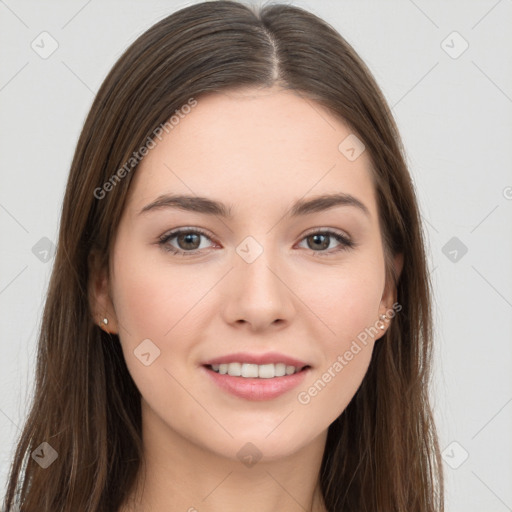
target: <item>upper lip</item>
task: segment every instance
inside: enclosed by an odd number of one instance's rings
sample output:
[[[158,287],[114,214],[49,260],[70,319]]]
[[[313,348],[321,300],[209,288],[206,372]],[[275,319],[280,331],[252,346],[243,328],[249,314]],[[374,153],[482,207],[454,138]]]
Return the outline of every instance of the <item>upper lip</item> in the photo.
[[[305,362],[289,356],[275,352],[269,352],[261,354],[241,353],[234,353],[214,358],[204,362],[203,365],[226,364],[237,362],[261,365],[268,364],[276,364],[281,363],[298,368],[302,368],[309,365]]]

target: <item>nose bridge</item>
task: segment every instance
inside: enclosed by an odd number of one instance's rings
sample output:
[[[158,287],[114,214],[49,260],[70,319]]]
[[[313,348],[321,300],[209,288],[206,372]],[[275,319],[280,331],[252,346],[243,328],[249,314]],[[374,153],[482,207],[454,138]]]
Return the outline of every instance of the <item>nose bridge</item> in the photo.
[[[236,248],[234,267],[231,277],[231,293],[229,293],[229,305],[227,312],[230,322],[244,320],[250,324],[266,325],[278,320],[289,319],[292,311],[289,290],[285,284],[285,276],[280,275],[282,266],[279,260],[279,251],[277,247],[271,246],[274,239],[271,234],[257,236],[247,236]]]
[[[240,281],[241,286],[249,288],[251,293],[272,295],[279,292],[279,280],[275,274],[279,264],[277,260],[277,248],[272,246],[273,240],[273,236],[268,235],[259,235],[257,239],[251,235],[246,237],[236,248],[238,259],[235,263],[236,278]]]

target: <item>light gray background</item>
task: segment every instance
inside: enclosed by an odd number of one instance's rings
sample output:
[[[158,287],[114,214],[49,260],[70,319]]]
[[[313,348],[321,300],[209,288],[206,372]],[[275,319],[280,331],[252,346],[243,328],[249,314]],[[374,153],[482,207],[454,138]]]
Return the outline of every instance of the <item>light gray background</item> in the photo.
[[[512,30],[512,0],[449,1],[406,0],[384,1],[287,1],[306,8],[332,24],[352,44],[371,69],[391,106],[402,134],[425,225],[431,270],[435,284],[436,364],[432,397],[444,455],[447,490],[447,512],[512,512],[512,246]],[[2,56],[0,71],[0,227],[1,231],[0,292],[1,335],[0,346],[0,478],[4,484],[16,439],[25,417],[33,380],[36,341],[52,260],[44,261],[44,236],[55,243],[65,183],[76,143],[93,97],[114,62],[137,36],[166,15],[193,2],[163,1],[40,1],[0,0],[0,45]],[[57,51],[44,60],[30,45],[51,48],[49,36],[39,36],[46,30],[58,43]]]

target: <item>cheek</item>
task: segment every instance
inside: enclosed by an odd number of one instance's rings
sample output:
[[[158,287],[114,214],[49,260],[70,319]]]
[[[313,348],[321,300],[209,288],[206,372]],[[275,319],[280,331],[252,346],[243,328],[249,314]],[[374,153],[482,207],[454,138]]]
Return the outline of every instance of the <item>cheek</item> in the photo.
[[[165,265],[160,254],[155,251],[141,250],[134,248],[129,253],[131,258],[119,259],[115,267],[113,290],[117,316],[121,324],[121,333],[125,339],[139,340],[147,338],[161,340],[166,339],[166,335],[179,326],[195,303],[204,295],[205,291],[199,282],[195,280],[193,272],[185,270],[179,271],[176,266]]]
[[[214,268],[206,268],[199,272],[186,264],[182,266],[167,264],[165,255],[127,244],[123,247],[120,243],[117,254],[130,254],[129,258],[113,259],[116,263],[112,283],[112,289],[116,313],[120,328],[120,341],[127,366],[137,386],[148,402],[155,400],[154,406],[162,405],[169,406],[168,400],[173,396],[175,401],[182,395],[178,382],[185,382],[191,369],[190,362],[200,341],[204,326],[218,310],[210,305],[213,294],[208,294],[220,277]],[[141,355],[149,352],[149,365],[145,366]]]
[[[120,340],[125,360],[129,371],[140,392],[153,411],[162,411],[181,410],[180,421],[187,423],[187,416],[191,414],[189,399],[179,384],[186,381],[186,370],[181,363],[185,360],[191,344],[180,342],[186,339],[187,325],[194,321],[195,305],[205,293],[204,288],[191,284],[191,272],[180,272],[153,259],[135,249],[130,253],[130,258],[117,260],[113,277],[112,289],[116,313],[120,328]]]
[[[322,336],[316,336],[316,341],[321,347],[322,358],[319,366],[309,380],[302,386],[297,395],[297,401],[303,409],[316,417],[320,423],[329,424],[337,418],[350,402],[365,377],[371,359],[374,343],[381,335],[381,330],[378,326],[378,312],[384,285],[384,263],[381,268],[378,261],[373,260],[366,264],[361,260],[361,264],[337,271],[335,275],[317,277],[309,282],[306,292],[308,297],[306,302],[322,321]]]
[[[361,281],[348,280],[340,287],[336,296],[327,301],[330,309],[325,312],[330,320],[329,327],[334,333],[330,332],[321,338],[322,357],[319,365],[297,393],[298,406],[307,417],[315,418],[312,430],[324,428],[331,423],[345,410],[360,386],[366,374],[371,360],[374,344],[381,331],[375,327],[376,313],[381,296],[370,287],[361,286]]]
[[[323,326],[324,337],[322,336],[324,347],[329,355],[341,349],[351,340],[367,328],[375,324],[378,319],[378,312],[384,285],[384,270],[379,268],[378,262],[371,265],[354,265],[336,269],[331,272],[319,273],[314,278],[308,279],[307,284],[303,285],[301,297],[304,303],[319,320],[318,324]]]

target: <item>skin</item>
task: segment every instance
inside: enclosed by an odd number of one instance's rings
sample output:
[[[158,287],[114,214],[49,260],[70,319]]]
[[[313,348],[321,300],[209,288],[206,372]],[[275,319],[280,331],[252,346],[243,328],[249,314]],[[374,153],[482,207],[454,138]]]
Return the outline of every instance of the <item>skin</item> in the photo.
[[[375,342],[385,333],[390,321],[348,363],[307,405],[299,402],[296,395],[313,385],[351,345],[361,331],[373,325],[391,308],[397,291],[385,283],[384,255],[369,153],[364,151],[355,161],[349,161],[337,147],[352,131],[324,108],[291,92],[275,88],[240,89],[198,97],[198,105],[146,155],[136,172],[110,257],[110,276],[104,269],[94,277],[94,307],[97,318],[109,317],[108,331],[118,333],[127,366],[142,396],[143,440],[147,464],[146,482],[120,510],[183,511],[324,511],[317,481],[328,429],[349,403],[365,376]],[[238,351],[259,353],[275,351],[303,360],[312,367],[305,383],[270,401],[253,401],[235,397],[218,388],[201,370],[203,361]],[[233,219],[169,208],[138,212],[164,192],[208,197],[232,206]],[[341,191],[355,196],[369,209],[369,217],[353,206],[341,206],[293,219],[285,216],[294,200]],[[199,246],[199,255],[176,256],[157,243],[160,237],[179,227],[200,228],[209,234],[191,242],[175,237],[166,244],[188,252]],[[147,367],[133,354],[138,345],[148,337],[160,349],[160,355]],[[263,253],[249,264],[235,250],[250,235],[263,247]],[[333,236],[315,243],[309,236],[328,228],[343,233],[358,244],[346,250]],[[254,444],[262,457],[254,466],[245,466],[236,454],[248,441]],[[397,257],[394,262],[400,273],[402,261]]]

